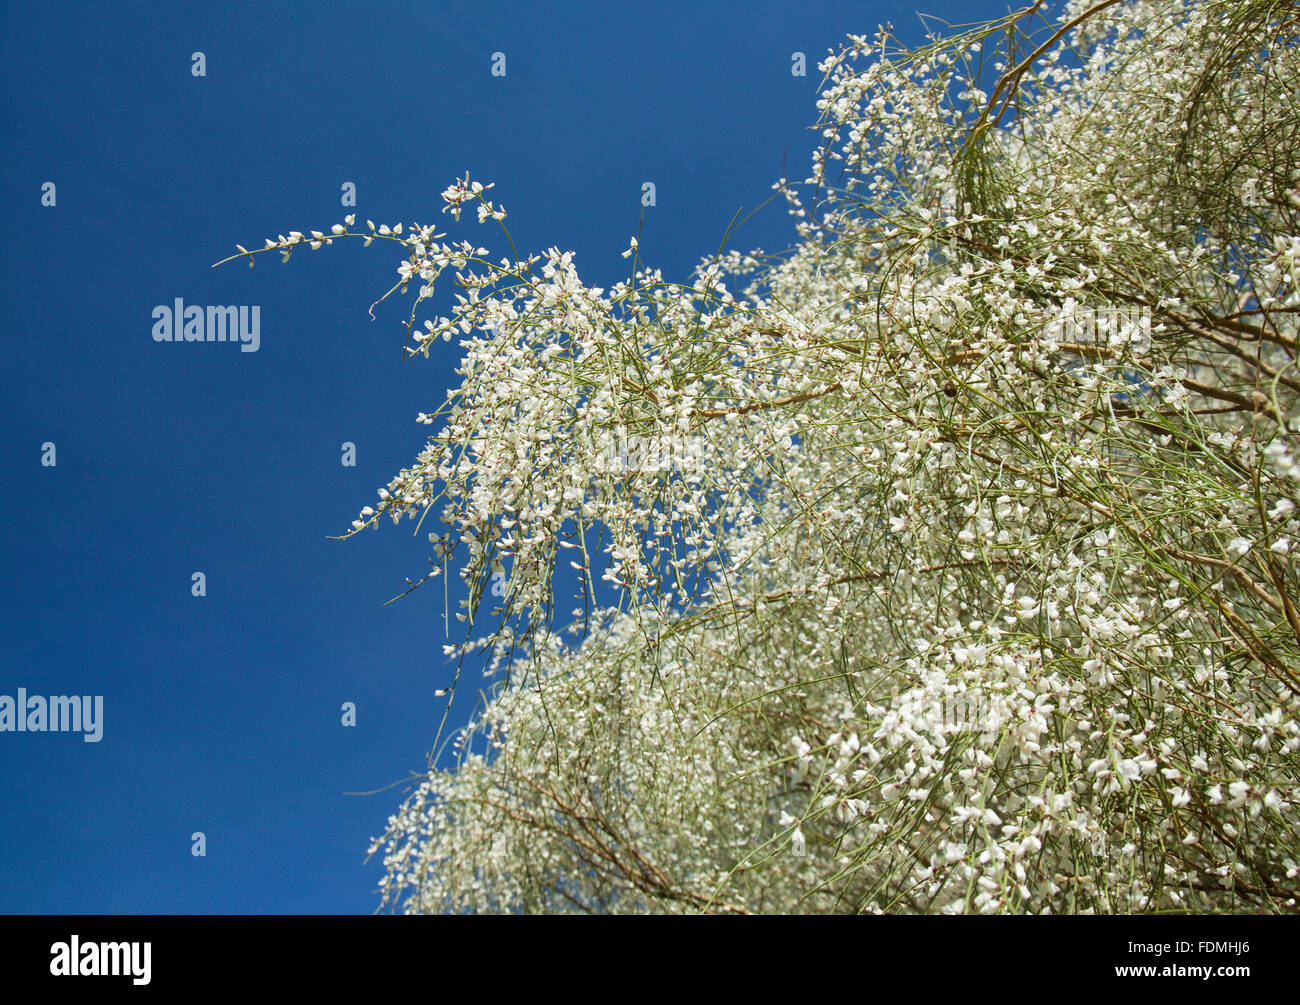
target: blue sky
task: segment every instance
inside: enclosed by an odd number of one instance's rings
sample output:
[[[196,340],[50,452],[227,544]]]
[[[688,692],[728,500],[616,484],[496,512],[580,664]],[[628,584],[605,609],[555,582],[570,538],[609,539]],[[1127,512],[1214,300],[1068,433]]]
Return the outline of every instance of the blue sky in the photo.
[[[676,281],[716,248],[735,210],[757,208],[783,170],[796,181],[808,175],[820,60],[849,33],[869,33],[887,19],[906,37],[919,38],[915,7],[956,22],[998,16],[1008,5],[986,0],[637,4],[173,4],[6,5],[0,13],[6,157],[0,164],[10,223],[2,254],[7,307],[3,328],[4,576],[1,582],[0,695],[103,695],[103,739],[89,744],[76,734],[0,732],[0,910],[9,913],[370,913],[382,867],[364,853],[400,800],[400,789],[359,797],[423,768],[442,707],[433,692],[447,683],[440,586],[384,607],[425,565],[428,543],[407,523],[332,542],[426,440],[415,414],[436,409],[454,380],[458,346],[438,344],[428,360],[399,360],[410,297],[367,309],[396,279],[394,245],[354,243],[210,269],[212,262],[288,230],[326,229],[351,212],[379,223],[434,222],[504,253],[500,234],[439,214],[441,192],[458,175],[493,183],[519,251],[573,250],[584,282],[608,287],[625,275],[621,252],[637,229],[643,181],[657,185],[639,245],[643,259]],[[261,345],[155,343],[152,310],[179,298],[189,305],[258,305]],[[795,239],[784,205],[774,201],[736,234],[732,248],[779,250]],[[790,75],[792,52],[807,54],[808,76]],[[356,209],[340,205],[343,183],[356,184]],[[492,53],[506,53],[506,76],[491,76]],[[357,725],[341,725],[341,704],[356,703]],[[191,596],[193,572],[205,573],[207,596]],[[342,443],[356,444],[356,467],[341,465]],[[205,54],[206,77],[191,75],[191,53]],[[204,832],[206,856],[191,855],[192,833]],[[55,443],[56,466],[42,466],[42,444]],[[43,183],[55,183],[55,206],[42,206]]]

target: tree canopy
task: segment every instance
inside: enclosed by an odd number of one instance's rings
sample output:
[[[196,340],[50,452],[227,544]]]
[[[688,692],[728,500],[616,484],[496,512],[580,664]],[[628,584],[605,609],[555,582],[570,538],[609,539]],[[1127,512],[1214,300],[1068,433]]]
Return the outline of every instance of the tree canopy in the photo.
[[[467,209],[505,236],[509,258],[419,225],[289,234],[242,258],[355,236],[403,245],[396,292],[416,286],[408,354],[460,337],[460,387],[425,422],[434,427],[426,448],[359,514],[353,533],[388,518],[425,520],[433,550],[429,578],[455,569],[468,585],[454,655],[483,660],[492,676],[450,768],[431,764],[372,847],[384,860],[383,904],[408,911],[1073,913],[1296,910],[1300,852],[1300,626],[1297,410],[1300,291],[1300,7],[1280,0],[1072,0],[1053,12],[1042,4],[908,49],[887,30],[850,38],[824,63],[817,152],[804,182],[778,181],[798,238],[788,252],[709,255],[686,284],[671,283],[629,248],[629,277],[607,290],[587,287],[558,248],[520,259],[490,188],[462,178],[442,195],[456,222]],[[585,599],[575,613],[556,603],[556,576],[576,572]],[[449,315],[418,320],[440,282],[459,289]]]

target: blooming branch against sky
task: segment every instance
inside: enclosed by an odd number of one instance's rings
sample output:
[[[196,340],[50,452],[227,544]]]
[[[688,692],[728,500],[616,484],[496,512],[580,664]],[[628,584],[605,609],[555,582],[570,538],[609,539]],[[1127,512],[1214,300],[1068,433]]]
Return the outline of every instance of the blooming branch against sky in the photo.
[[[423,422],[437,426],[426,446],[360,513],[354,532],[388,518],[436,521],[434,566],[459,569],[465,640],[452,653],[484,652],[491,686],[468,728],[455,732],[456,766],[431,769],[371,848],[385,856],[384,900],[413,910],[1113,912],[1295,907],[1300,618],[1291,549],[1294,521],[1299,163],[1281,139],[1299,131],[1293,6],[1120,0],[1032,8],[910,49],[888,31],[855,36],[823,62],[819,150],[802,185],[778,179],[800,242],[781,256],[725,251],[702,258],[689,284],[639,264],[608,289],[584,285],[570,251],[519,258],[501,213],[468,174],[443,191],[444,211],[496,222],[512,253],[495,263],[470,240],[440,244],[418,223],[404,236],[399,288],[419,279],[409,354],[458,338],[461,385]],[[675,444],[665,465],[608,465],[603,446],[611,429]],[[450,311],[418,324],[421,307],[448,279],[456,290]],[[565,564],[576,576],[578,608],[563,610],[555,595]]]

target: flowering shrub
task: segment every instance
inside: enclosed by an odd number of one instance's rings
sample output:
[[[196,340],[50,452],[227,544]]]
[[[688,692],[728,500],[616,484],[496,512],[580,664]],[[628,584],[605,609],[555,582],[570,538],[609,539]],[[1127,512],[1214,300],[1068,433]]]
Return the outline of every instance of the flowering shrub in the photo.
[[[1072,0],[1050,21],[1042,5],[909,52],[887,32],[856,37],[822,65],[821,145],[803,187],[780,181],[800,242],[786,255],[733,254],[702,262],[688,287],[639,264],[611,290],[585,287],[569,254],[502,258],[424,226],[368,227],[359,236],[402,244],[397,291],[417,285],[408,353],[459,336],[462,384],[435,414],[428,447],[363,510],[353,529],[434,514],[432,577],[455,564],[468,587],[460,659],[481,650],[494,683],[481,709],[456,739],[458,766],[423,777],[371,849],[384,855],[383,903],[409,911],[1086,912],[1294,910],[1300,882],[1300,613],[1297,408],[1300,295],[1300,12],[1274,0]],[[505,211],[466,177],[443,192],[444,211],[504,226]],[[670,463],[610,464],[611,436],[667,446]],[[554,598],[555,571],[574,567],[585,597],[572,633]],[[266,241],[284,255],[354,234],[352,217],[331,230]],[[444,275],[460,289],[449,317],[416,318]]]

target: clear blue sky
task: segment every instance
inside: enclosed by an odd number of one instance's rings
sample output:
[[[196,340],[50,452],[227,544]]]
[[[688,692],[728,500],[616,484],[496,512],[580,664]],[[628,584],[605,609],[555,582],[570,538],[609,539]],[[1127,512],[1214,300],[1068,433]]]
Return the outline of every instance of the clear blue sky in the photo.
[[[3,253],[3,579],[0,583],[0,695],[104,695],[103,740],[87,744],[77,733],[0,733],[0,911],[34,913],[367,913],[377,905],[378,859],[363,866],[365,847],[400,801],[400,791],[355,797],[422,769],[442,706],[432,693],[447,683],[440,586],[383,607],[424,566],[429,547],[410,522],[331,542],[422,445],[428,430],[413,418],[438,406],[453,380],[457,346],[439,344],[429,360],[399,361],[410,298],[366,309],[395,280],[395,246],[349,244],[209,269],[234,249],[291,230],[326,229],[350,211],[380,223],[446,221],[438,194],[458,175],[495,182],[519,251],[573,250],[584,282],[607,287],[622,276],[643,180],[658,187],[640,242],[643,259],[677,281],[717,245],[733,213],[759,205],[783,170],[795,181],[808,175],[820,60],[845,37],[890,20],[905,37],[919,38],[916,8],[959,22],[1005,13],[1006,2],[933,0],[641,3],[236,3],[199,5],[150,2],[4,6],[0,34],[5,154],[0,166],[9,219]],[[174,302],[261,306],[260,346],[154,343],[152,308]],[[732,248],[778,250],[794,239],[784,204],[772,203],[733,238]],[[502,254],[500,234],[470,225],[470,236]],[[808,76],[790,76],[793,51],[808,54]],[[357,209],[340,206],[342,183],[356,183]],[[357,726],[340,725],[342,702],[356,702]],[[340,465],[342,442],[357,444],[357,466]],[[207,597],[191,596],[192,572],[206,574]],[[506,53],[506,77],[489,74],[494,51]],[[206,54],[206,77],[190,75],[194,51]],[[44,442],[56,444],[57,467],[41,466]],[[206,834],[206,857],[190,854],[194,831]],[[56,206],[40,205],[44,182],[56,183]]]

